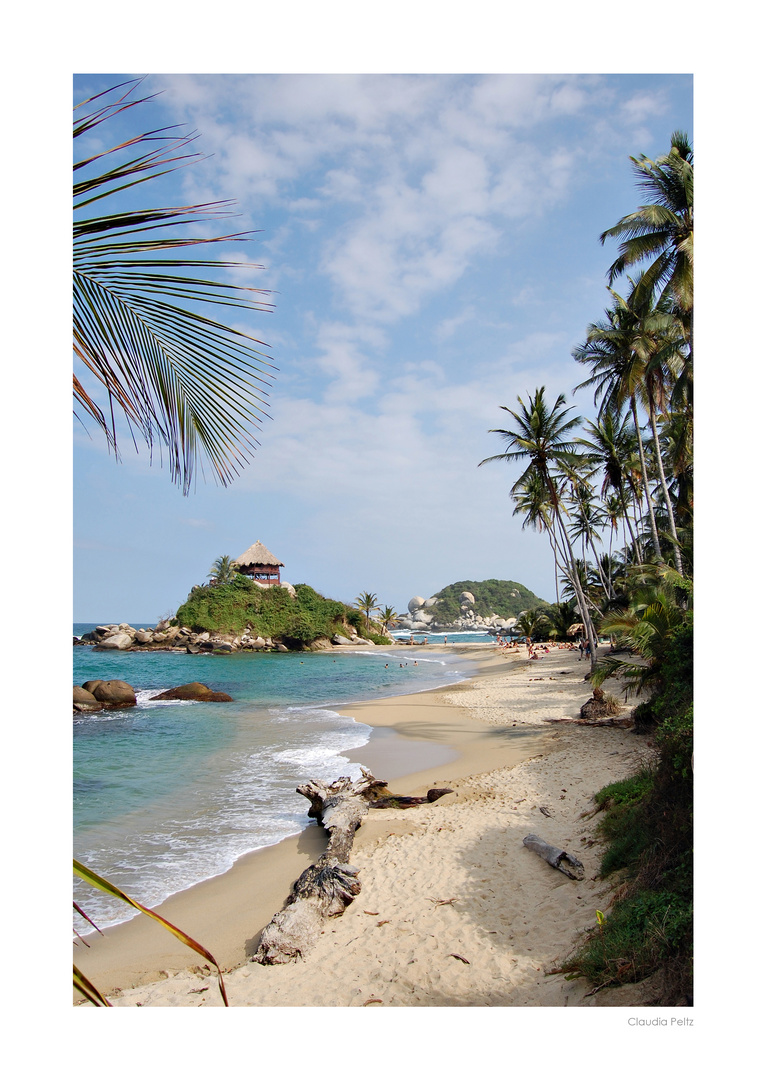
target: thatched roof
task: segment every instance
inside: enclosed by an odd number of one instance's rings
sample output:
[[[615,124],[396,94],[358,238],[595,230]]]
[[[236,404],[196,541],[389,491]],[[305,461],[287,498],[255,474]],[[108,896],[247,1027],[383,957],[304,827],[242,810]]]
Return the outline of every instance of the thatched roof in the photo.
[[[246,567],[251,565],[278,566],[285,566],[259,541],[257,541],[241,555],[233,561],[234,565]]]
[[[569,635],[585,631],[585,627],[583,623],[579,622],[573,624],[568,628],[567,633]]]

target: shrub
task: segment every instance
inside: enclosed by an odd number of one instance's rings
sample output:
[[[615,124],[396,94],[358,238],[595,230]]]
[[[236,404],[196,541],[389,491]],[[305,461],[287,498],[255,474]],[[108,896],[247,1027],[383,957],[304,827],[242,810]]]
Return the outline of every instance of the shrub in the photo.
[[[226,584],[210,586],[193,592],[177,612],[176,619],[196,632],[241,633],[248,625],[256,635],[284,641],[290,648],[300,648],[321,637],[329,637],[344,629],[344,619],[352,623],[362,618],[361,614],[338,601],[327,599],[305,584],[297,586],[295,598],[285,589],[279,587],[261,588],[244,575],[238,575]]]

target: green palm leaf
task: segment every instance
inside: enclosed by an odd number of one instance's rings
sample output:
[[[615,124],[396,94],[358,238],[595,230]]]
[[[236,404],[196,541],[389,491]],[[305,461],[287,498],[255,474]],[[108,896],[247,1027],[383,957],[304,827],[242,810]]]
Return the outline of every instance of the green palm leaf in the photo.
[[[132,898],[110,882],[75,859],[73,859],[73,869],[75,874],[92,886],[122,901],[148,916],[163,926],[184,944],[204,958],[214,966],[218,973],[219,988],[225,1005],[228,1004],[222,973],[219,964],[208,950],[183,931],[155,912]]]
[[[245,465],[259,446],[256,434],[268,412],[268,391],[275,369],[262,340],[219,319],[218,310],[271,311],[265,290],[208,277],[208,271],[226,275],[261,268],[235,259],[200,258],[195,251],[203,245],[252,242],[252,234],[226,232],[208,238],[188,234],[189,228],[231,214],[229,202],[138,209],[120,206],[94,218],[91,205],[102,199],[123,201],[137,185],[156,179],[201,158],[185,151],[196,135],[179,135],[174,127],[145,132],[75,163],[74,191],[73,312],[74,352],[86,371],[74,375],[75,413],[82,420],[95,422],[118,457],[118,420],[125,420],[134,446],[138,437],[165,455],[172,479],[188,494],[197,470],[211,465],[215,479],[226,486]],[[151,98],[128,99],[137,85],[134,81],[100,95],[97,109],[75,120],[75,139]],[[97,101],[95,97],[77,107],[76,113]],[[124,161],[124,151],[139,149]],[[89,176],[94,164],[103,171]]]

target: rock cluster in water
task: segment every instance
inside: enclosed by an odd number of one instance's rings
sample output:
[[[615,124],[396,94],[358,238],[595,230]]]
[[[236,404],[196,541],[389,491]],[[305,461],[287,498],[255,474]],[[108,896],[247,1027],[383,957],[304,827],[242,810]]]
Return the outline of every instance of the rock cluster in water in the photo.
[[[171,626],[169,620],[161,620],[154,629],[135,628],[126,623],[98,626],[93,631],[73,639],[73,645],[94,645],[94,651],[118,650],[167,651],[194,653],[207,652],[231,652],[240,650],[275,651],[285,652],[289,651],[285,645],[260,636],[254,636],[248,628],[240,634],[212,632],[195,633],[188,627]]]
[[[448,623],[440,622],[437,615],[429,610],[438,603],[438,598],[433,596],[427,599],[416,595],[408,602],[408,614],[398,616],[396,628],[418,631],[467,631],[497,633],[507,631],[516,625],[517,619],[513,617],[506,619],[496,615],[484,616],[477,615],[474,610],[475,598],[471,592],[465,591],[460,594],[461,613],[459,617]]]
[[[122,709],[136,705],[137,700],[134,688],[122,680],[89,680],[80,686],[73,686],[73,708],[75,712],[93,712],[105,709]],[[213,691],[203,683],[193,682],[161,692],[149,700],[156,701],[202,701],[207,702],[234,701],[232,697],[222,691]]]

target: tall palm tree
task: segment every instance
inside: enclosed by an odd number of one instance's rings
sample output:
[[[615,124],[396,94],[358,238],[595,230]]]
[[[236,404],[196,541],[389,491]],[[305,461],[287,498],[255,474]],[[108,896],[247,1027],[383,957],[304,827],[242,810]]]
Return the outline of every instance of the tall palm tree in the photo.
[[[379,610],[381,624],[386,631],[396,620],[397,616],[397,609],[388,605],[385,607]]]
[[[605,514],[594,502],[592,488],[586,483],[580,480],[571,485],[571,516],[572,522],[569,531],[573,540],[581,539],[583,560],[586,560],[586,545],[590,548],[595,560],[594,565],[606,597],[611,598],[609,579],[604,578],[600,569],[599,556],[596,550],[595,540],[598,536],[601,540],[601,530],[608,524]]]
[[[377,604],[378,604],[377,595],[370,593],[364,592],[355,598],[355,603],[360,611],[365,614],[366,624],[366,629],[369,630],[370,626],[370,613],[378,610]]]
[[[189,254],[207,246],[251,240],[247,232],[200,237],[198,225],[230,214],[230,202],[148,208],[130,205],[137,186],[160,178],[202,157],[188,150],[196,134],[179,134],[177,127],[147,131],[92,153],[92,142],[109,140],[109,122],[152,99],[131,97],[141,80],[133,80],[84,101],[75,108],[74,139],[86,144],[74,167],[74,286],[73,323],[75,356],[82,365],[74,376],[75,413],[81,421],[94,421],[118,459],[118,417],[123,417],[135,446],[136,434],[167,458],[172,479],[188,494],[197,468],[209,463],[217,480],[226,486],[251,456],[259,442],[254,435],[267,411],[267,389],[274,369],[258,338],[216,320],[220,310],[268,311],[264,290],[212,279],[210,271],[226,276],[256,267],[236,260]]]
[[[573,586],[581,615],[591,646],[592,666],[595,662],[597,641],[588,605],[575,569],[575,558],[563,518],[567,513],[556,482],[557,476],[571,477],[579,462],[578,448],[572,436],[573,429],[581,422],[581,418],[568,416],[573,407],[565,407],[565,397],[560,393],[552,409],[545,400],[545,387],[539,387],[526,402],[519,396],[520,413],[501,406],[516,421],[516,429],[494,429],[490,432],[499,435],[508,444],[505,452],[483,460],[480,466],[492,461],[527,461],[526,467],[512,488],[512,493],[522,490],[532,477],[537,476],[548,492],[553,532],[557,532],[566,557],[565,571]]]
[[[635,550],[636,562],[641,561],[635,535],[632,528],[627,499],[627,488],[633,489],[633,478],[630,467],[636,442],[636,431],[631,425],[628,412],[622,416],[619,410],[607,407],[595,422],[587,421],[583,427],[588,438],[582,438],[578,441],[585,448],[591,459],[604,472],[601,494],[611,528],[616,532],[619,519],[626,526]],[[611,500],[610,491],[614,493],[618,506]]]
[[[522,525],[522,531],[531,526],[539,532],[545,532],[551,546],[553,555],[556,598],[559,603],[560,553],[552,523],[548,490],[542,478],[536,473],[531,473],[510,495],[514,501],[513,517],[519,514],[525,515]]]
[[[629,267],[651,258],[644,285],[672,297],[682,313],[690,317],[693,309],[693,152],[686,133],[677,131],[672,134],[670,152],[654,161],[644,155],[631,159],[638,187],[650,197],[650,201],[624,217],[600,236],[601,243],[613,238],[621,240],[618,257],[608,271],[610,285]]]
[[[233,580],[237,572],[233,562],[228,555],[224,555],[215,560],[208,574],[212,585],[219,585],[226,584]]]
[[[639,312],[634,311],[627,300],[610,288],[614,304],[605,311],[605,319],[588,327],[586,341],[572,349],[572,356],[580,363],[591,365],[592,375],[574,389],[594,386],[594,401],[599,403],[600,418],[609,410],[621,411],[628,402],[637,433],[641,475],[654,551],[657,559],[663,558],[658,535],[647,464],[638,416],[638,402],[646,403],[647,387],[645,381],[648,357],[653,346],[652,334],[661,318],[653,313],[651,294],[641,288],[642,275],[636,281],[628,279],[634,288],[632,295],[643,296],[644,308]]]

